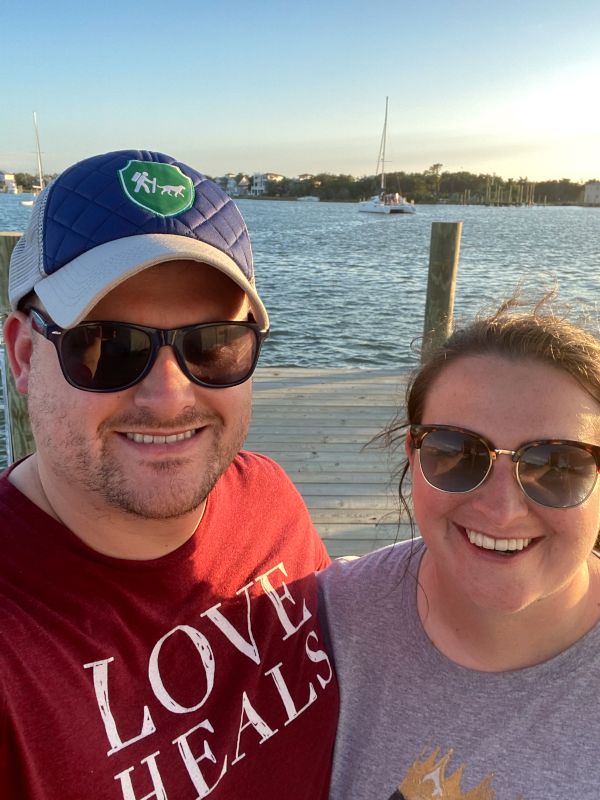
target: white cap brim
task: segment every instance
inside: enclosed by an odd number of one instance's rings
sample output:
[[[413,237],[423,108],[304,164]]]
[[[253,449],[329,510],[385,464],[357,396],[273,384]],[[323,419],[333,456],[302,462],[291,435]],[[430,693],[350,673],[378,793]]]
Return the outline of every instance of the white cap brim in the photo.
[[[34,289],[51,317],[60,326],[66,328],[74,326],[87,316],[99,300],[122,282],[149,267],[171,260],[189,260],[208,265],[220,271],[242,288],[248,297],[257,322],[263,330],[269,329],[269,319],[266,309],[259,296],[253,283],[249,281],[231,257],[217,248],[193,238],[175,234],[142,234],[110,241],[87,251],[62,267],[57,272],[43,278]]]

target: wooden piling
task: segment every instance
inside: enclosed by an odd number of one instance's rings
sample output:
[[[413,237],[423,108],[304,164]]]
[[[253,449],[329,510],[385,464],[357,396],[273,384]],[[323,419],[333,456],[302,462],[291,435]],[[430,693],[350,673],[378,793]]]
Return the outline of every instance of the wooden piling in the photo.
[[[462,229],[462,222],[432,222],[429,267],[424,325],[422,361],[429,351],[443,342],[451,334],[453,323],[453,311],[456,281],[460,252],[460,244]]]
[[[35,448],[30,426],[26,397],[17,391],[4,348],[3,339],[0,335],[0,346],[4,355],[3,366],[3,386],[5,390],[4,404],[5,410],[6,444],[9,464],[32,452]],[[2,322],[11,309],[8,297],[8,272],[10,257],[14,248],[20,237],[21,233],[7,232],[0,232],[0,314]]]

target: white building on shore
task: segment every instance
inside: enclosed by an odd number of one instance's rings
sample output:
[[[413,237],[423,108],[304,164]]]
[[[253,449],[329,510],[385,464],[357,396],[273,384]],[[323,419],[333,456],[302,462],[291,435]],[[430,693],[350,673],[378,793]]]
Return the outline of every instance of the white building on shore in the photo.
[[[267,193],[267,184],[270,182],[278,183],[284,180],[284,176],[274,173],[254,173],[252,179],[252,184],[250,190],[250,194],[253,196],[260,196]]]
[[[589,206],[600,206],[600,181],[591,181],[584,185],[584,205]]]
[[[0,171],[0,190],[12,194],[16,194],[18,190],[14,174],[6,172]]]

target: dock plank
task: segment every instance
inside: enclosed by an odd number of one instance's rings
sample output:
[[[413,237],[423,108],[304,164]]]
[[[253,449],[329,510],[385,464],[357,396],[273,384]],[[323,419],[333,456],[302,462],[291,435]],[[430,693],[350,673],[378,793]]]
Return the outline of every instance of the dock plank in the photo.
[[[393,420],[404,402],[406,376],[392,370],[318,369],[283,368],[259,368],[255,373],[253,419],[246,445],[249,449],[268,455],[282,465],[302,494],[317,528],[332,556],[359,555],[411,535],[407,524],[399,525],[397,486],[391,476],[399,457],[378,446],[367,446],[374,436]]]

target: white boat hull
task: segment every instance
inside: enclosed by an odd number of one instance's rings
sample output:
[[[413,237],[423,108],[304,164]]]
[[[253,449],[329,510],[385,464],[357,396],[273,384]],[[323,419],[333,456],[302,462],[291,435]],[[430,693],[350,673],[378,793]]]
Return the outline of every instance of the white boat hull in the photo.
[[[379,196],[374,196],[368,200],[359,202],[358,210],[362,212],[384,214],[414,214],[416,209],[413,203],[410,203],[400,196],[397,199],[393,194],[383,199]]]
[[[372,197],[368,200],[360,201],[358,205],[358,210],[362,212],[383,214],[387,215],[396,214],[414,214],[416,211],[413,201],[409,202],[397,191],[393,192],[386,191],[385,176],[385,163],[388,111],[388,98],[386,95],[385,116],[376,172],[381,174],[380,193]]]

